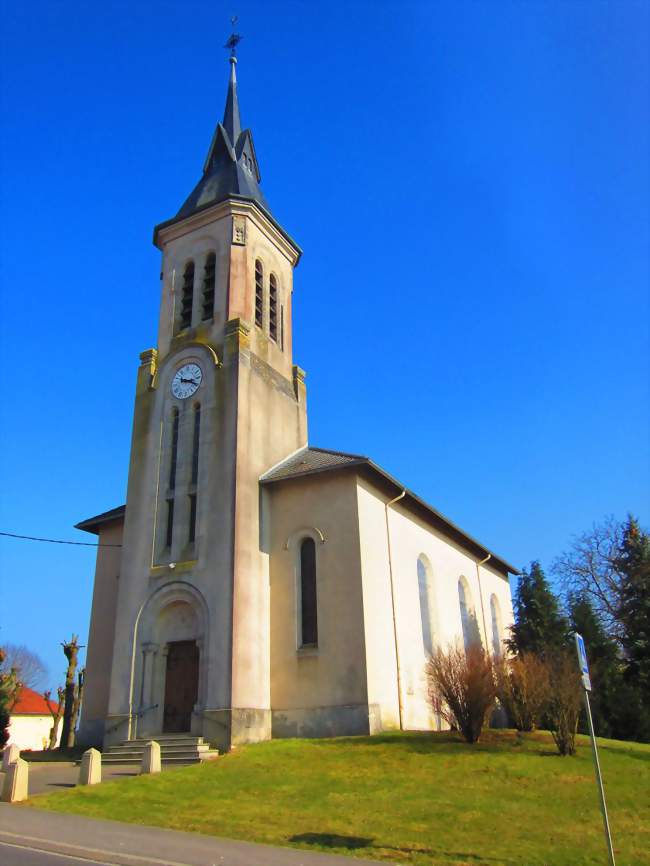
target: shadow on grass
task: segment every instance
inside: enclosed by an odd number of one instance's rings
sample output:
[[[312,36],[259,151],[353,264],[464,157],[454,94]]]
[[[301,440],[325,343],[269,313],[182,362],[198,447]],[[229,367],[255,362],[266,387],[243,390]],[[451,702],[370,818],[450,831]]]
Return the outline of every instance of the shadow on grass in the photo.
[[[396,846],[377,844],[373,844],[373,838],[326,833],[302,833],[289,837],[289,842],[336,849],[356,850],[366,848],[387,851],[392,851],[406,855],[419,854],[433,857],[460,858],[468,862],[476,861],[481,863],[490,862],[506,863],[511,862],[512,866],[516,866],[515,861],[506,861],[503,857],[493,858],[467,852],[454,852],[430,849],[423,847]]]
[[[332,848],[358,849],[372,846],[373,839],[372,838],[323,833],[303,833],[289,837],[289,841]]]

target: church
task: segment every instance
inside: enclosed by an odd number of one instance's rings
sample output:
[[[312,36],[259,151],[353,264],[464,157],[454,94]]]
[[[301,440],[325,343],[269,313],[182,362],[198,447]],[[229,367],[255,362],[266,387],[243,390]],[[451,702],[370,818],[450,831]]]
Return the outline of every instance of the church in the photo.
[[[435,729],[441,726],[428,703],[423,667],[436,647],[479,639],[490,653],[499,653],[513,616],[509,579],[516,569],[439,512],[366,456],[310,446],[308,436],[305,374],[292,358],[292,278],[302,250],[275,218],[263,195],[252,132],[241,127],[234,43],[223,121],[216,126],[201,177],[175,217],[155,226],[153,240],[161,255],[161,295],[157,346],[142,352],[137,377],[126,505],[82,521],[76,527],[99,537],[86,666],[87,676],[78,742],[109,747],[139,739],[183,734],[222,749],[275,737],[315,737],[374,733],[389,729]]]

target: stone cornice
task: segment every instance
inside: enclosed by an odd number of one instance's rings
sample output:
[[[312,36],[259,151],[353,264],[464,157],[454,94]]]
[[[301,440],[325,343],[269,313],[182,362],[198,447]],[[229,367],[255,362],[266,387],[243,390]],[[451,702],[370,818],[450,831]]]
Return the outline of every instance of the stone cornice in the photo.
[[[237,215],[246,217],[254,223],[285,256],[292,266],[296,265],[301,257],[302,251],[292,238],[254,202],[235,199],[228,199],[217,204],[206,207],[183,219],[173,219],[155,226],[153,242],[161,251],[165,244],[195,230],[218,220]]]

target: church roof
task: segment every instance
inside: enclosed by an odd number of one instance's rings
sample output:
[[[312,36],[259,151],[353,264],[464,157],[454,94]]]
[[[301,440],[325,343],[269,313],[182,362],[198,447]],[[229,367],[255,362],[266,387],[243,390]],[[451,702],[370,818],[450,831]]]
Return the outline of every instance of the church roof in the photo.
[[[404,491],[404,501],[430,523],[457,542],[461,546],[483,559],[490,554],[490,562],[502,571],[513,574],[519,574],[519,570],[490,550],[406,487],[366,456],[358,455],[307,446],[276,465],[260,477],[260,484],[271,484],[330,471],[345,470],[355,467],[373,479],[389,487],[396,495]]]
[[[123,520],[126,506],[122,505],[82,521],[76,524],[74,528],[99,535],[100,527],[104,524],[110,523],[119,520]]]

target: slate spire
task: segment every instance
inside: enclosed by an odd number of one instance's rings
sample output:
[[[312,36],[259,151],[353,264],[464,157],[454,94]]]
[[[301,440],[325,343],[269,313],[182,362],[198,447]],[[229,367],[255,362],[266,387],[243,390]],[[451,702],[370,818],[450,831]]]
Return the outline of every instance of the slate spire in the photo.
[[[231,65],[230,78],[228,88],[223,120],[223,125],[230,137],[231,142],[236,142],[241,132],[241,125],[237,90],[236,69],[237,59],[234,55],[228,59]]]
[[[237,90],[236,67],[237,59],[233,52],[229,58],[230,72],[223,121],[217,124],[203,168],[203,175],[177,214],[175,219],[183,219],[198,210],[231,198],[256,202],[270,215],[269,209],[259,186],[261,178],[251,132],[248,128],[242,131]]]

